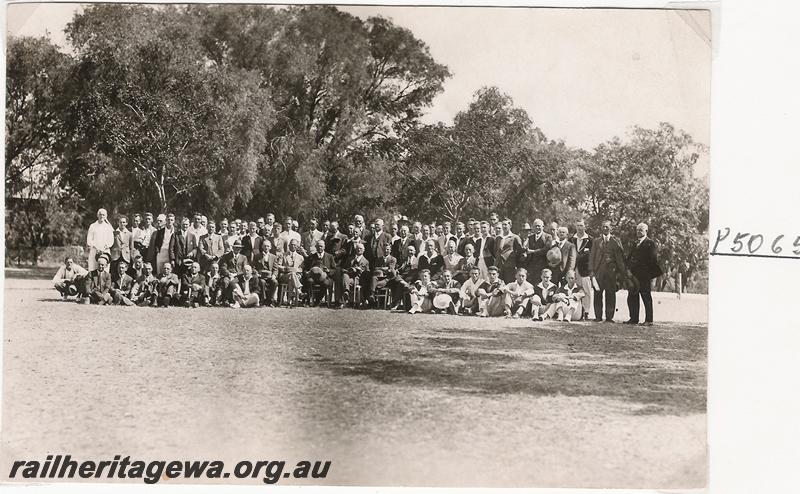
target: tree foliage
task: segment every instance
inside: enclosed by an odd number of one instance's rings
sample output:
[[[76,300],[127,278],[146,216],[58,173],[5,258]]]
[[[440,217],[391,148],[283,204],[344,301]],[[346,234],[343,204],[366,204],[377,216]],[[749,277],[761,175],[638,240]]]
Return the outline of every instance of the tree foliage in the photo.
[[[72,178],[88,199],[101,198],[124,207],[158,205],[162,211],[177,204],[187,208],[200,208],[212,212],[229,212],[237,201],[245,202],[250,199],[258,161],[264,144],[263,135],[273,118],[266,91],[251,72],[217,65],[203,54],[197,39],[199,25],[181,7],[167,6],[156,8],[133,5],[93,5],[77,16],[66,30],[77,57],[73,78],[72,130],[80,137],[72,161]]]
[[[655,129],[634,128],[625,142],[617,137],[597,147],[592,160],[585,165],[589,180],[584,208],[591,221],[590,225],[597,227],[602,220],[610,220],[626,246],[635,243],[635,227],[640,222],[648,223],[650,236],[659,244],[659,258],[668,269],[677,269],[685,274],[686,280],[705,258],[707,221],[708,217],[708,190],[704,183],[693,176],[694,166],[701,153],[706,151],[704,147],[694,142],[691,136],[667,123],[662,123]]]

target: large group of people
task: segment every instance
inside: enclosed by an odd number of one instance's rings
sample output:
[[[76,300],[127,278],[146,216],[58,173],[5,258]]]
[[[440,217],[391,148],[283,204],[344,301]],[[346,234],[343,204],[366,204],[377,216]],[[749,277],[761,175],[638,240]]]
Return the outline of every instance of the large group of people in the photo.
[[[401,310],[412,314],[429,312],[467,315],[567,321],[588,320],[593,309],[595,321],[614,322],[617,290],[628,288],[629,324],[653,325],[652,279],[662,274],[656,258],[656,245],[647,235],[648,226],[641,222],[636,228],[637,242],[626,255],[608,220],[602,223],[600,235],[591,238],[582,220],[575,223],[573,232],[566,226],[537,219],[514,234],[512,220],[493,214],[489,219],[425,224],[395,216],[387,227],[381,218],[367,224],[362,215],[355,215],[352,222],[340,226],[338,222],[309,220],[301,232],[297,221],[287,216],[281,224],[272,213],[253,221],[221,219],[218,223],[199,213],[178,219],[172,214],[133,214],[130,230],[127,216],[118,216],[115,229],[102,208],[87,233],[88,270],[68,256],[52,280],[64,299],[86,304],[165,307],[174,306],[196,307],[220,306],[242,308],[303,305]],[[640,298],[646,310],[643,322],[639,321]]]

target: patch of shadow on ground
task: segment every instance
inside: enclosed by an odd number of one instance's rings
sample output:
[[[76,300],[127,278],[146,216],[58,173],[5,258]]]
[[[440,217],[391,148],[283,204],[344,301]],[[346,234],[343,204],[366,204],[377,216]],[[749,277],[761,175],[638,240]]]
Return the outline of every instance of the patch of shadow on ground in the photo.
[[[436,337],[417,339],[423,346],[403,350],[397,358],[368,358],[344,361],[323,357],[307,359],[309,365],[341,376],[364,377],[382,384],[434,388],[451,392],[483,395],[520,394],[535,396],[602,396],[642,405],[630,413],[636,415],[679,415],[706,412],[706,375],[704,365],[698,365],[697,359],[705,360],[704,346],[696,344],[691,352],[686,348],[678,355],[662,341],[659,345],[647,344],[648,339],[665,339],[676,345],[687,345],[680,335],[629,334],[600,336],[585,334],[576,336],[562,331],[539,331],[533,338],[527,328],[515,328],[519,331],[490,332],[494,338],[486,338],[486,331],[470,329],[451,329],[437,330],[448,334],[463,333],[460,337]],[[524,353],[538,351],[562,356],[539,362],[524,358]],[[592,362],[575,365],[575,358],[585,358],[585,352],[594,354],[598,357]],[[681,333],[685,330],[674,326],[671,332],[665,329],[661,333]],[[653,364],[654,357],[666,360],[664,365]],[[700,339],[705,339],[705,332],[691,329],[701,334]],[[580,356],[569,356],[573,352],[582,352]]]

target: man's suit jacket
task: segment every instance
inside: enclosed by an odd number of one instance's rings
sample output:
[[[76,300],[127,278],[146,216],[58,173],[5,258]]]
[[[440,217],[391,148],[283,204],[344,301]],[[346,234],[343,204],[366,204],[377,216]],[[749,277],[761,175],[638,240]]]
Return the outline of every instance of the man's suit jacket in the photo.
[[[88,288],[90,292],[99,293],[108,293],[112,287],[112,279],[110,273],[107,271],[101,272],[94,270],[89,273],[88,278]]]
[[[423,254],[418,257],[418,270],[428,269],[430,271],[431,279],[438,279],[444,267],[444,260],[442,256],[437,254],[429,259],[424,252]]]
[[[252,263],[252,261],[256,253],[260,251],[262,240],[261,236],[252,237],[248,234],[241,238],[242,247],[241,254],[247,258],[248,262]]]
[[[474,245],[474,241],[472,237],[468,235],[464,235],[458,242],[457,247],[457,254],[464,256],[465,254],[465,248],[468,243]]]
[[[124,232],[117,229],[114,232],[114,242],[110,249],[110,256],[112,260],[118,260],[120,257],[130,264],[132,258],[131,255],[134,249],[133,242],[133,236],[131,232],[125,228]]]
[[[133,278],[126,274],[125,274],[116,281],[112,281],[112,290],[119,293],[124,296],[129,297],[134,284],[134,278]]]
[[[340,251],[344,248],[344,243],[347,238],[345,235],[337,231],[336,233],[331,235],[329,230],[323,237],[325,241],[325,251],[333,255],[336,260],[340,255]]]
[[[387,257],[380,256],[372,260],[371,264],[373,275],[380,277],[393,277],[397,267],[397,259],[391,255]]]
[[[214,260],[218,260],[225,252],[225,247],[222,235],[214,233],[216,234],[206,234],[200,239],[198,260],[199,259],[202,264],[208,264]]]
[[[381,232],[381,234],[377,236],[373,233],[368,236],[365,242],[365,254],[370,261],[379,257],[383,257],[386,245],[391,245],[392,241],[390,233],[385,232]]]
[[[195,275],[190,272],[185,274],[181,278],[181,286],[180,293],[185,294],[189,293],[192,288],[192,285],[196,284],[200,286],[202,290],[206,285],[206,281],[205,276],[199,273]]]
[[[526,256],[528,268],[528,276],[534,281],[538,283],[541,279],[541,271],[548,267],[546,255],[548,250],[552,247],[553,241],[552,236],[543,232],[537,241],[535,234],[531,234],[528,238],[528,251]]]
[[[611,235],[608,242],[605,242],[602,235],[593,240],[592,247],[590,254],[590,275],[597,276],[599,272],[608,271],[614,275],[624,273],[625,271],[624,255],[620,241],[615,236]]]
[[[306,252],[309,253],[312,251],[312,247],[315,249],[316,242],[323,238],[323,233],[315,229],[307,232],[304,232],[301,236],[302,245]]]
[[[189,229],[187,237],[187,257],[197,260],[201,259],[200,258],[200,251],[199,249],[202,236],[200,236],[198,232],[190,230]]]
[[[332,255],[326,252],[323,252],[321,257],[319,253],[312,254],[306,257],[303,268],[307,272],[314,267],[322,268],[323,270],[328,276],[332,276],[336,269],[336,264]]]
[[[628,267],[634,276],[641,282],[648,282],[654,278],[661,276],[663,272],[657,261],[656,246],[654,241],[646,237],[641,243],[633,246],[628,256],[627,261]]]
[[[589,260],[593,239],[587,235],[585,239],[579,239],[574,236],[570,238],[571,242],[576,245],[577,256],[576,261],[577,274],[582,277],[588,277],[590,272],[589,265]]]
[[[184,238],[184,233],[176,230],[170,238],[169,255],[170,262],[176,267],[182,264],[183,260],[188,257],[189,251],[189,236],[186,232],[186,238]]]
[[[346,262],[343,270],[352,276],[355,275],[362,275],[370,272],[370,263],[366,256],[361,256],[360,258],[356,256],[351,256]]]
[[[481,249],[483,252],[483,257],[487,267],[494,265],[494,237],[488,236],[485,238],[481,237],[474,241],[476,251],[475,256],[479,259],[481,256]]]
[[[305,259],[300,253],[295,251],[296,252],[287,252],[279,257],[278,271],[281,273],[301,273],[304,265]]]
[[[270,253],[265,254],[256,254],[252,265],[255,272],[262,278],[277,276],[278,255]]]
[[[247,292],[245,291],[246,285],[249,289],[249,294],[258,294],[260,290],[259,289],[259,277],[253,274],[247,281],[242,273],[236,276],[236,281],[239,287],[243,293]]]
[[[506,269],[514,268],[518,264],[517,261],[518,256],[522,253],[522,242],[519,236],[513,233],[506,237],[497,237],[495,241],[495,254],[496,264]]]
[[[577,255],[577,250],[574,244],[567,239],[564,242],[563,246],[560,247],[561,253],[561,261],[560,268],[562,275],[571,270],[575,270]]]

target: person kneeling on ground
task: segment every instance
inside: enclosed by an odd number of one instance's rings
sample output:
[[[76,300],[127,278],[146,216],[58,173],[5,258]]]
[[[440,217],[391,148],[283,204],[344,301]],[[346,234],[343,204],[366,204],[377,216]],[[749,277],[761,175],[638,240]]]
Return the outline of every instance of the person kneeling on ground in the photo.
[[[528,271],[524,268],[517,268],[515,275],[515,281],[508,284],[504,287],[507,295],[506,304],[511,314],[511,318],[518,318],[530,313],[531,300],[534,295],[534,286],[526,281]]]
[[[205,278],[200,272],[200,264],[197,262],[193,262],[189,272],[185,273],[181,278],[179,301],[184,307],[198,307],[206,304],[208,290]]]
[[[60,293],[64,300],[68,300],[69,296],[73,296],[79,293],[79,287],[83,282],[88,273],[88,271],[73,261],[73,257],[66,257],[63,265],[59,268],[52,281],[56,290]]]
[[[236,280],[236,284],[233,289],[233,296],[234,302],[230,307],[237,308],[258,307],[260,299],[258,294],[260,290],[260,286],[259,279],[253,275],[252,266],[245,265],[243,274],[237,276]]]
[[[581,300],[585,295],[581,285],[577,284],[575,270],[570,270],[566,272],[566,283],[559,289],[553,297],[555,310],[558,320],[569,322],[574,318],[581,319],[582,315],[582,307]]]
[[[555,307],[553,303],[553,297],[558,289],[558,286],[551,282],[552,273],[550,269],[546,268],[541,271],[541,282],[534,287],[535,294],[532,299],[531,304],[532,319],[535,321],[545,320],[553,317],[555,311]]]
[[[172,264],[166,261],[163,265],[163,272],[161,277],[157,282],[157,305],[160,307],[167,307],[173,304],[173,299],[177,297],[179,289],[180,281],[177,275],[172,272]]]
[[[503,315],[510,316],[510,310],[506,305],[505,283],[499,277],[499,272],[498,268],[491,265],[488,269],[489,280],[483,283],[479,288],[477,292],[479,303],[479,317],[498,317]]]
[[[112,286],[110,292],[114,305],[121,305],[130,306],[134,305],[133,301],[130,299],[134,283],[133,278],[127,274],[128,266],[127,262],[124,259],[120,258],[117,264],[118,273],[116,281],[112,281]]]

